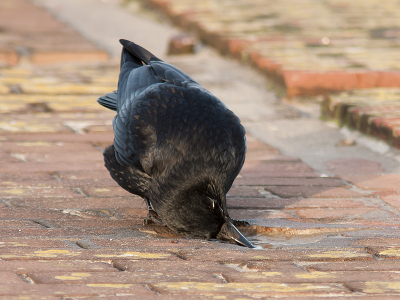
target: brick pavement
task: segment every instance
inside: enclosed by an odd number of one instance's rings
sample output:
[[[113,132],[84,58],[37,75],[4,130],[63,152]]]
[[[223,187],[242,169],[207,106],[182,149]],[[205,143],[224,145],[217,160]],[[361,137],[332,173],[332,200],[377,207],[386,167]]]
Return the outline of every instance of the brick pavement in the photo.
[[[53,16],[44,10],[30,3],[29,0],[0,0],[0,65],[13,66],[17,64],[22,60],[27,60],[34,64],[46,64],[58,62],[89,62],[106,61],[108,58],[108,53],[98,48],[92,43],[73,30],[54,18]]]
[[[192,0],[140,0],[144,5],[161,11],[177,25],[189,31],[195,32],[204,42],[215,47],[222,53],[234,57],[247,64],[251,64],[271,79],[273,88],[284,98],[319,96],[316,100],[321,101],[320,96],[328,96],[322,105],[325,112],[324,117],[335,120],[342,126],[346,125],[371,136],[385,141],[399,149],[400,124],[399,119],[400,111],[398,91],[400,84],[399,58],[400,26],[398,15],[400,8],[398,1],[359,0],[346,2],[339,0],[306,0],[300,2],[296,0],[275,1],[253,0],[200,1]],[[339,96],[331,95],[334,91],[380,88],[380,90],[344,93]]]
[[[329,167],[334,177],[319,173],[295,157],[284,156],[279,151],[248,136],[248,153],[246,162],[228,195],[228,207],[232,217],[249,220],[252,225],[241,229],[260,249],[254,250],[217,242],[185,239],[163,227],[141,225],[146,213],[146,206],[140,198],[129,194],[117,186],[103,166],[102,151],[113,139],[111,121],[113,113],[102,108],[95,102],[97,95],[116,88],[118,66],[106,62],[94,65],[72,65],[34,66],[27,64],[0,68],[0,81],[4,87],[0,99],[0,299],[117,299],[268,299],[280,297],[286,299],[333,299],[342,296],[352,299],[393,299],[400,298],[400,239],[398,233],[400,217],[399,175],[385,174],[378,164],[354,159],[330,161]]]

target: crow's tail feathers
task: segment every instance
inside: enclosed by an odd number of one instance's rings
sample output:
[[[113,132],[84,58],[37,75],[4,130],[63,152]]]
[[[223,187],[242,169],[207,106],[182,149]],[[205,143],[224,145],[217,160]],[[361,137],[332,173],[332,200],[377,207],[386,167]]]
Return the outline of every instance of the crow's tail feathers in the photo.
[[[99,104],[111,110],[117,111],[117,93],[116,91],[112,93],[108,93],[103,96],[99,97],[97,101]]]
[[[141,63],[149,64],[151,60],[152,61],[162,61],[147,50],[140,46],[130,41],[124,39],[120,39],[120,43],[124,46],[123,47],[121,58],[121,68],[124,63],[129,62],[133,62],[141,66],[143,64]]]

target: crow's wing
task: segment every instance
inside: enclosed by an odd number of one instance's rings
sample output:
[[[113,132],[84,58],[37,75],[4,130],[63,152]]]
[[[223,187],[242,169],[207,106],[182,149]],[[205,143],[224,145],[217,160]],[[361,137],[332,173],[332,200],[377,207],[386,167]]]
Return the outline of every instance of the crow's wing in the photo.
[[[126,40],[119,40],[123,46],[121,58],[121,67],[118,85],[118,90],[116,94],[107,94],[97,100],[100,104],[110,109],[118,111],[113,121],[114,132],[115,136],[114,140],[115,154],[119,163],[125,165],[132,165],[149,173],[152,162],[152,157],[145,154],[152,153],[151,149],[154,145],[156,141],[156,134],[153,126],[138,117],[143,109],[137,101],[146,101],[141,96],[144,91],[154,89],[160,84],[167,82],[174,82],[174,80],[195,82],[187,75],[177,68],[164,62],[145,49],[134,43]],[[133,116],[135,110],[139,113],[135,116]]]

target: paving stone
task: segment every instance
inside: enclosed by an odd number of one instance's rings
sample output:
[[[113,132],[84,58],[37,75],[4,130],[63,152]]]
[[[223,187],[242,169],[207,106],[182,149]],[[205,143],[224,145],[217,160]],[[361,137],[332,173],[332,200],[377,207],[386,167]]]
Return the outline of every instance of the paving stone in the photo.
[[[398,188],[398,183],[400,179],[400,175],[398,174],[389,174],[387,175],[377,176],[371,177],[367,177],[367,179],[360,178],[361,180],[357,179],[357,177],[347,177],[351,181],[358,187],[365,190],[397,190]]]
[[[333,199],[323,199],[316,198],[312,199],[300,199],[296,200],[294,199],[284,207],[287,209],[306,208],[317,208],[321,209],[328,208],[344,209],[353,208],[361,208],[365,206],[362,200],[360,201],[354,200],[351,198],[345,199],[347,198]]]
[[[79,196],[71,198],[57,197],[59,198],[43,198],[33,199],[29,197],[23,198],[13,198],[9,199],[9,202],[12,206],[20,208],[32,208],[40,206],[45,209],[68,210],[73,210],[78,211],[86,209],[107,209],[124,208],[122,207],[133,209],[131,208],[147,209],[144,200],[139,197],[108,197],[94,198]]]
[[[244,295],[249,295],[256,294],[272,296],[284,295],[284,294],[288,295],[292,294],[306,296],[335,293],[335,294],[344,295],[348,293],[347,290],[334,284],[328,284],[322,285],[314,284],[278,283],[232,283],[220,284],[200,282],[173,282],[169,283],[155,283],[149,285],[152,289],[162,294],[185,294],[208,293],[220,294],[224,295],[229,294],[235,294],[240,293]]]
[[[264,189],[270,192],[283,198],[298,198],[302,197],[307,198],[340,198],[357,197],[361,197],[366,196],[362,194],[345,188],[339,187],[309,186],[268,186]]]
[[[302,218],[343,218],[347,217],[358,218],[363,215],[376,210],[376,208],[344,208],[322,209],[318,208],[317,209],[313,209],[299,210],[295,211],[296,215]]]
[[[158,238],[152,239],[147,236],[139,238],[137,237],[118,237],[120,236],[99,238],[93,237],[90,240],[94,245],[107,248],[127,249],[142,248],[147,248],[151,247],[158,248],[162,248],[179,249],[184,247],[197,248],[205,247],[210,248],[217,248],[221,245],[213,241],[200,240],[192,239],[185,239],[184,237],[166,238]],[[146,226],[148,227],[141,230],[141,231],[146,233],[148,231],[145,229],[152,226]],[[130,263],[124,261],[124,265],[126,263],[128,267]],[[178,250],[172,250],[174,253]],[[133,262],[137,262],[136,260]]]
[[[321,249],[281,250],[269,250],[249,251],[241,250],[231,251],[215,249],[208,249],[184,250],[179,253],[180,256],[187,260],[204,261],[218,261],[226,263],[229,262],[237,262],[239,263],[247,261],[296,261],[300,260],[305,261],[337,261],[360,260],[372,260],[373,256],[364,251],[353,248],[345,249],[327,250]],[[223,256],[218,255],[223,253]]]
[[[283,270],[279,272],[274,271],[270,272],[249,272],[238,274],[229,274],[225,276],[228,282],[247,282],[251,283],[262,282],[273,282],[277,283],[281,282],[300,283],[307,283],[311,282],[315,284],[318,283],[338,283],[343,281],[347,283],[365,281],[371,280],[372,275],[376,281],[390,281],[394,282],[398,281],[399,277],[398,271],[385,271],[381,270],[376,272],[372,271],[366,274],[359,271],[319,271],[288,273]]]
[[[342,181],[337,179],[325,178],[276,178],[272,177],[258,178],[248,178],[244,177],[242,178],[237,178],[234,182],[235,185],[241,185],[272,186],[319,186],[334,187],[345,186],[345,183]]]
[[[77,248],[46,248],[42,250],[35,248],[24,248],[26,249],[18,248],[6,249],[0,248],[0,258],[7,260],[30,260],[28,261],[37,260],[101,260],[124,259],[132,260],[133,259],[139,260],[143,259],[148,260],[163,260],[167,259],[171,261],[175,260],[179,260],[179,258],[167,250],[163,250],[143,248],[135,248],[122,250],[114,249],[89,249],[91,250]],[[96,235],[96,233],[92,232],[85,234],[82,229],[82,236]]]
[[[330,171],[340,175],[347,175],[351,174],[358,175],[375,174],[380,175],[384,173],[384,171],[379,163],[362,159],[356,159],[339,159],[327,162],[327,166]]]
[[[392,246],[394,247],[386,247],[374,246],[370,246],[372,247],[368,247],[370,253],[372,253],[380,258],[393,259],[398,259],[400,256],[400,247]]]
[[[380,260],[376,261],[360,261],[336,262],[328,262],[306,263],[300,264],[305,267],[307,270],[312,271],[361,271],[365,272],[370,271],[399,271],[400,267],[400,261],[394,260]]]
[[[80,61],[106,61],[109,57],[105,51],[99,49],[90,42],[79,35],[79,34],[58,21],[46,11],[37,7],[28,1],[16,1],[12,4],[7,4],[3,5],[0,13],[1,17],[0,25],[2,29],[2,33],[7,37],[3,43],[6,47],[1,51],[0,60],[9,65],[13,65],[17,64],[19,56],[15,50],[11,50],[17,47],[30,49],[31,53],[30,61],[33,63],[75,62]],[[64,40],[63,47],[60,47],[55,39]],[[5,4],[9,1],[3,1]]]
[[[261,195],[258,189],[250,187],[251,188],[245,187],[232,187],[229,191],[227,195],[227,198],[232,197],[245,197],[247,198],[252,197],[257,198]]]
[[[138,269],[133,272],[126,271],[122,272],[108,273],[106,277],[102,274],[97,272],[45,272],[42,273],[36,272],[26,274],[36,283],[39,284],[66,284],[70,285],[79,284],[99,284],[103,283],[112,284],[130,284],[162,282],[190,281],[197,282],[206,282],[223,283],[223,279],[206,272],[197,271],[196,268],[189,269],[183,269],[175,268],[172,273],[171,270],[158,270],[154,272],[149,272],[144,268],[142,269]]]
[[[289,206],[298,200],[296,199],[284,199],[252,198],[239,198],[231,199],[227,198],[227,207],[230,209],[236,208],[257,209],[282,209],[286,207],[291,207]]]
[[[400,290],[400,286],[399,282],[383,281],[368,281],[364,282],[353,282],[346,284],[349,288],[356,292],[359,292],[367,294],[398,294]]]
[[[301,162],[294,162],[288,161],[290,162],[274,161],[251,161],[246,163],[242,168],[242,172],[291,172],[295,173],[302,172],[313,172],[313,169],[307,165]]]
[[[110,264],[105,262],[84,260],[79,261],[79,260],[72,261],[68,260],[49,260],[21,261],[15,260],[17,261],[0,261],[0,268],[5,272],[13,272],[19,274],[25,274],[29,272],[120,272]]]
[[[147,289],[144,285],[138,284],[111,284],[104,283],[100,284],[74,285],[72,290],[70,285],[58,284],[7,284],[3,286],[0,292],[0,296],[15,296],[22,297],[26,296],[35,298],[32,299],[41,299],[38,297],[50,296],[54,296],[58,298],[62,297],[66,298],[71,297],[78,297],[82,296],[87,297],[111,296],[116,297],[120,294],[128,295],[132,297],[135,296],[140,296],[141,299],[146,299],[146,296],[154,296],[155,293]]]
[[[84,134],[86,135],[68,132],[64,134],[54,133],[30,134],[29,135],[23,134],[19,134],[7,135],[6,139],[10,141],[15,141],[22,142],[31,141],[54,142],[58,143],[61,142],[82,142],[95,143],[93,144],[100,143],[106,143],[110,146],[113,142],[114,137],[113,132],[96,133]]]
[[[23,198],[55,198],[59,197],[66,198],[73,198],[84,197],[84,195],[81,195],[72,189],[70,188],[54,187],[56,188],[40,187],[34,187],[28,186],[26,187],[2,187],[0,190],[0,197],[5,198],[16,198],[14,197]]]
[[[386,237],[388,238],[382,237],[378,237],[380,238],[370,238],[360,239],[353,243],[354,246],[400,246],[400,238],[392,237]]]

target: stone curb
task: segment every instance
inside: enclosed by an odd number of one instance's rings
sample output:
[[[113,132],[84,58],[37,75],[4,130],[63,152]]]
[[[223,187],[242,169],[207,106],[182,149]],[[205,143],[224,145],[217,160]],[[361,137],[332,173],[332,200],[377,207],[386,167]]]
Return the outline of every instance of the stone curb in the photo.
[[[184,4],[179,1],[171,0],[141,0],[144,5],[149,6],[162,12],[175,24],[186,30],[195,32],[203,41],[219,50],[223,54],[228,55],[252,65],[257,68],[283,90],[287,98],[302,96],[326,95],[334,92],[358,89],[382,87],[387,88],[400,87],[400,72],[395,70],[369,70],[369,68],[360,68],[348,66],[344,69],[332,67],[336,70],[324,70],[323,66],[318,64],[307,66],[301,70],[296,67],[297,62],[293,64],[284,62],[285,58],[281,60],[272,54],[276,49],[285,51],[284,45],[288,43],[304,44],[308,49],[302,52],[314,52],[313,48],[322,49],[336,46],[342,43],[351,43],[340,37],[332,41],[328,38],[313,39],[295,36],[288,40],[284,37],[277,37],[273,34],[265,33],[261,35],[244,34],[238,30],[236,38],[234,29],[226,33],[222,30],[215,29],[208,23],[222,23],[217,17],[222,17],[217,8],[211,5],[206,5],[202,8],[188,8],[188,4]],[[262,9],[263,3],[257,2],[252,4]],[[326,50],[327,53],[318,53],[328,56],[333,54]],[[238,15],[237,23],[244,22]],[[247,17],[244,12],[243,18]]]
[[[339,94],[326,97],[322,104],[322,115],[326,118],[336,120],[339,126],[347,126],[351,128],[384,141],[400,150],[400,89],[394,89],[390,90],[384,89],[373,89],[371,90],[357,90],[349,92],[344,92]]]

